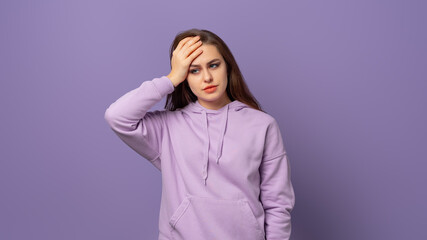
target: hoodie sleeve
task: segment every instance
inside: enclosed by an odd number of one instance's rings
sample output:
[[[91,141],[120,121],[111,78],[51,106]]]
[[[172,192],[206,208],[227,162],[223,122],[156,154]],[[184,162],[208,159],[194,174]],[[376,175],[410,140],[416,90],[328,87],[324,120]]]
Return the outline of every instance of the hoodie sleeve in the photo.
[[[161,171],[160,162],[159,158],[161,150],[162,131],[165,125],[165,118],[166,110],[147,111],[153,106],[161,100],[166,95],[173,92],[175,88],[170,79],[163,75],[162,77],[143,82],[139,87],[128,92],[111,104],[106,110],[104,116],[105,120],[111,128],[122,141],[143,157],[151,162],[155,167]]]
[[[265,212],[265,231],[267,240],[287,240],[290,238],[291,230],[291,212],[295,203],[295,197],[293,187],[291,182],[290,165],[286,152],[280,130],[275,119],[268,127],[266,135],[263,158],[260,168],[261,182],[260,188],[261,190],[260,198]]]

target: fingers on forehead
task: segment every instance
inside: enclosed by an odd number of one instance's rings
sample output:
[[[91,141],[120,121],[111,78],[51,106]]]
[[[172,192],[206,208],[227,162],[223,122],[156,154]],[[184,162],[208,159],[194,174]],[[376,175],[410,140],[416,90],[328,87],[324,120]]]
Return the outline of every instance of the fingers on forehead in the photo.
[[[185,38],[180,41],[177,47],[178,48],[180,48],[186,43],[192,39],[198,36],[189,36]]]

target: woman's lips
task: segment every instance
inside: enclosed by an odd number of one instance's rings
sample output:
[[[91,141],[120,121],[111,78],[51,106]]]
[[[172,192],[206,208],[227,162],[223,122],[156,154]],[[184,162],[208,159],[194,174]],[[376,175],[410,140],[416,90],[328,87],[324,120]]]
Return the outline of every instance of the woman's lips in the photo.
[[[216,87],[218,85],[212,85],[205,87],[203,90],[213,87]]]
[[[204,89],[205,92],[207,93],[211,93],[215,91],[216,91],[217,87],[218,86],[212,86],[214,87],[209,87]]]

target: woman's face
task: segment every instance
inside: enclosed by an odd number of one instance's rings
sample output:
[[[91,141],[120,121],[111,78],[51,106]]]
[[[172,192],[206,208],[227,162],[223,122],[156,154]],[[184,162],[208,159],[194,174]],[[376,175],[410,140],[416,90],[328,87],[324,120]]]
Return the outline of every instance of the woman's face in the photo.
[[[194,59],[189,68],[189,72],[187,76],[187,79],[189,86],[194,94],[198,97],[199,102],[207,103],[206,105],[218,106],[230,102],[226,92],[227,82],[227,71],[225,62],[222,56],[218,51],[215,45],[207,44],[203,44],[199,47],[204,51]],[[207,87],[213,85],[217,86],[209,90],[203,90]]]

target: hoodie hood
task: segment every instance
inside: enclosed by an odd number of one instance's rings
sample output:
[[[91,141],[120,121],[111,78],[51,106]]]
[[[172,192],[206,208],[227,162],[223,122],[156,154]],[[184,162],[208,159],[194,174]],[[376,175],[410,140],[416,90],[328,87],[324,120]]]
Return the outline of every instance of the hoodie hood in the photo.
[[[204,139],[204,153],[202,173],[202,178],[205,185],[208,174],[209,154],[209,149],[210,141],[208,129],[208,114],[220,115],[220,138],[218,142],[217,149],[216,163],[218,164],[222,153],[223,142],[227,125],[230,110],[231,111],[238,111],[244,108],[248,108],[249,106],[237,100],[231,102],[219,109],[215,110],[206,108],[201,105],[197,99],[196,101],[190,103],[181,110],[188,113],[197,114],[201,114],[204,128],[204,131],[206,135]]]

